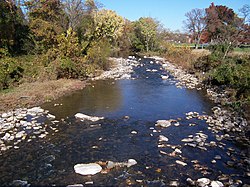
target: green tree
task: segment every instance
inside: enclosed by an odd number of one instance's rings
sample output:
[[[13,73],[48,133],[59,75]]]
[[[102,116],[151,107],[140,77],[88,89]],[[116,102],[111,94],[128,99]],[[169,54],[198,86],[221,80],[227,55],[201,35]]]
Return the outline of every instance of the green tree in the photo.
[[[63,33],[65,30],[67,23],[61,2],[59,1],[61,0],[31,0],[26,2],[26,5],[28,9],[29,23],[32,33],[33,31],[35,41],[37,45],[41,51],[46,51],[54,45],[57,44],[57,35]]]
[[[159,24],[157,21],[152,18],[148,17],[141,17],[135,24],[135,30],[137,37],[138,38],[140,42],[139,43],[143,44],[145,50],[148,52],[148,51],[153,49],[155,44],[157,33],[157,31]]]
[[[25,43],[27,40],[29,31],[28,27],[25,23],[25,21],[24,16],[20,7],[17,7],[14,1],[10,0],[9,1],[5,0],[1,0],[0,3],[0,13],[1,11],[0,18],[0,48],[6,48],[10,54],[17,54],[23,52],[23,47]]]

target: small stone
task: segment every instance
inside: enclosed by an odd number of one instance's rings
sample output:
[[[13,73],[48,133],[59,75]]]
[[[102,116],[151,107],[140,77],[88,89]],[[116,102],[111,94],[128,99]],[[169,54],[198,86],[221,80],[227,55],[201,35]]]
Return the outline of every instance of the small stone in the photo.
[[[47,114],[47,118],[51,120],[55,119],[56,117],[55,116],[51,114]]]
[[[91,163],[87,164],[78,164],[74,166],[74,169],[76,173],[83,175],[94,175],[100,172],[101,172],[102,168],[99,164],[95,163]]]
[[[182,151],[181,150],[176,148],[175,151],[177,153],[182,154]]]
[[[137,131],[132,131],[131,134],[137,134]]]
[[[39,137],[39,138],[43,138],[46,137],[46,134],[41,134]]]
[[[195,140],[192,138],[185,138],[180,141],[184,142],[193,142]]]
[[[158,120],[155,125],[156,126],[160,126],[165,128],[171,126],[171,122],[168,120]]]
[[[111,169],[115,167],[117,165],[112,161],[108,161],[107,165],[107,169]]]
[[[2,140],[3,140],[7,141],[10,137],[11,135],[8,133],[7,132],[4,136],[3,138],[2,136]]]
[[[211,163],[215,164],[216,162],[216,160],[212,160]]]
[[[95,183],[92,181],[88,181],[84,183],[87,185],[91,185]]]
[[[133,159],[129,159],[127,163],[127,167],[130,167],[137,164],[137,161]]]
[[[186,180],[189,185],[194,186],[195,186],[195,181],[190,178],[187,178]]]
[[[28,182],[27,181],[19,180],[14,180],[11,185],[13,186],[20,187],[28,186]]]
[[[98,121],[102,119],[104,119],[104,117],[89,116],[81,113],[79,113],[75,114],[76,119],[77,118],[80,118],[82,120],[88,120],[94,122]]]
[[[200,187],[204,187],[210,184],[210,179],[206,178],[201,178],[197,180],[197,185]]]
[[[180,165],[185,166],[187,165],[187,163],[177,160],[176,159],[176,163]]]
[[[165,141],[167,142],[168,140],[168,138],[162,135],[159,135],[159,140],[160,142]]]
[[[212,141],[209,143],[211,147],[215,147],[217,145],[216,142]]]
[[[223,183],[219,181],[212,181],[210,185],[212,187],[224,187]]]
[[[179,186],[179,182],[177,181],[170,181],[169,186],[174,186],[175,187]]]
[[[219,160],[221,159],[221,156],[220,155],[216,155],[214,158],[214,159]]]
[[[66,187],[84,187],[84,185],[82,184],[75,184],[71,185],[67,185]]]
[[[178,122],[177,122],[173,125],[177,127],[181,124]]]

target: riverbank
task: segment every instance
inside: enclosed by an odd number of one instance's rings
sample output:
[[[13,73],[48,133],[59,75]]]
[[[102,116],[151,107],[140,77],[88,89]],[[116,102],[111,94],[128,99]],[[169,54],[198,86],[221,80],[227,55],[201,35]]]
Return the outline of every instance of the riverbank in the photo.
[[[22,84],[19,86],[12,89],[9,89],[0,93],[0,113],[5,112],[19,108],[24,108],[22,107],[30,108],[28,107],[38,106],[46,102],[48,102],[56,99],[64,95],[70,94],[71,93],[77,90],[83,89],[87,83],[84,81],[69,79],[61,79],[59,80],[55,80],[43,82],[26,83]]]

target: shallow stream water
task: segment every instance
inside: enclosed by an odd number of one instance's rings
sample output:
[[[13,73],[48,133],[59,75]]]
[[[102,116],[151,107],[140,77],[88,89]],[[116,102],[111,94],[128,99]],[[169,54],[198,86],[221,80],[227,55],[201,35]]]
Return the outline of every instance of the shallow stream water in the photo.
[[[187,186],[186,179],[189,177],[195,180],[202,177],[206,177],[216,181],[222,174],[245,181],[248,181],[240,168],[228,166],[227,162],[232,160],[232,155],[227,154],[229,147],[241,152],[233,142],[224,140],[219,143],[215,138],[215,134],[208,130],[205,121],[194,119],[187,120],[185,113],[192,111],[210,115],[213,104],[202,91],[175,88],[176,80],[167,72],[161,70],[161,65],[150,59],[144,59],[134,71],[131,80],[101,80],[91,82],[84,90],[78,91],[71,95],[63,97],[53,102],[45,104],[41,107],[48,110],[61,122],[53,124],[48,122],[50,126],[57,128],[59,132],[49,134],[45,139],[34,139],[30,142],[20,143],[20,149],[6,151],[0,158],[0,184],[9,185],[14,179],[26,180],[33,186],[46,186],[50,185],[63,186],[71,184],[84,184],[90,182],[92,186],[168,186],[172,181],[176,181],[181,186]],[[79,163],[88,163],[102,161],[124,162],[131,158],[135,159],[138,163],[130,168],[122,167],[113,169],[107,173],[100,173],[93,176],[82,176],[75,173],[73,167]],[[200,131],[208,136],[206,142],[215,141],[220,146],[208,147],[207,151],[185,145],[181,140]],[[80,112],[92,116],[102,116],[106,119],[92,123],[82,122],[73,116]],[[178,119],[180,125],[166,128],[155,127],[156,121],[161,119]],[[166,147],[159,147],[159,135],[165,135],[170,141],[162,143]],[[175,155],[168,155],[177,147],[183,153]],[[222,158],[215,163],[210,163],[217,154]],[[176,159],[187,163],[186,167],[176,163]],[[169,75],[168,80],[162,80],[161,75]],[[233,158],[238,159],[237,153]],[[157,71],[147,71],[148,69]]]

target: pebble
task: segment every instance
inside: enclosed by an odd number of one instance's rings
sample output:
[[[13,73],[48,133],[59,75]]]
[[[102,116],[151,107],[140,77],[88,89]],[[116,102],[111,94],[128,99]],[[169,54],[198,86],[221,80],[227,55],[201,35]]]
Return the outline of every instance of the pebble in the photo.
[[[210,187],[224,187],[223,183],[219,181],[212,181],[210,185],[212,186]]]
[[[176,163],[180,165],[185,166],[187,165],[187,163],[177,160],[176,159]]]
[[[139,132],[135,131],[131,131],[131,134],[137,134]]]
[[[171,122],[168,120],[160,120],[156,121],[155,127],[156,126],[158,126],[166,128],[170,126],[171,126]]]
[[[210,179],[206,178],[201,178],[197,180],[197,185],[200,187],[204,187],[210,184],[211,180],[210,182]]]
[[[165,141],[166,143],[169,139],[168,138],[162,135],[159,135],[159,141],[161,142]]]

